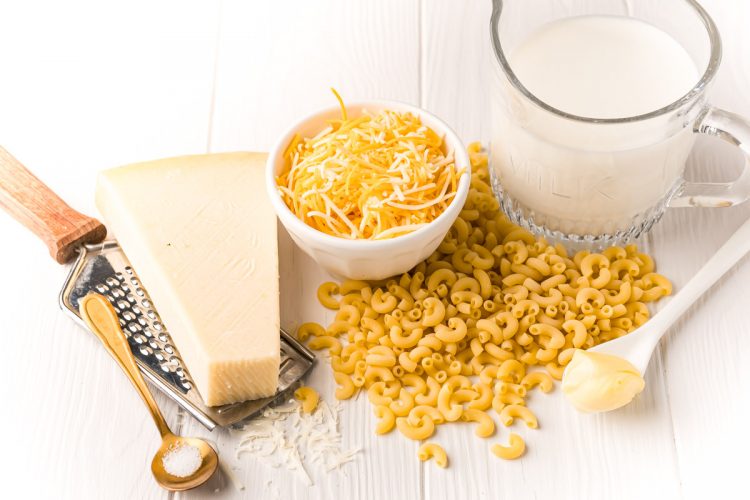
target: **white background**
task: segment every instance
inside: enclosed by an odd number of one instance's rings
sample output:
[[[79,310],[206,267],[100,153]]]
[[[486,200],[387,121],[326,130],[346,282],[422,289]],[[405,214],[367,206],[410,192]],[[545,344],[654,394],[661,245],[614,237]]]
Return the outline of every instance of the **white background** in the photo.
[[[0,452],[0,498],[272,498],[276,489],[282,498],[494,499],[569,498],[737,498],[747,495],[747,454],[750,443],[750,336],[748,325],[750,266],[740,263],[671,330],[648,370],[646,391],[625,410],[602,416],[578,416],[564,404],[559,391],[529,402],[540,419],[540,430],[517,429],[529,443],[526,457],[516,462],[503,462],[488,454],[489,444],[508,438],[505,427],[489,442],[474,437],[469,426],[442,426],[434,439],[446,447],[452,464],[446,471],[416,460],[417,445],[396,434],[376,438],[371,410],[365,398],[346,403],[341,417],[345,446],[363,446],[363,453],[339,475],[314,470],[316,485],[310,489],[292,475],[247,458],[234,460],[234,441],[224,431],[213,432],[223,457],[236,467],[246,490],[240,493],[219,476],[201,490],[172,496],[156,487],[148,467],[159,437],[137,395],[95,338],[77,327],[57,309],[56,297],[67,270],[51,261],[42,244],[10,218],[0,213],[0,385],[2,445]],[[96,171],[124,163],[180,154],[243,150],[265,151],[286,125],[312,109],[333,103],[328,87],[335,86],[348,101],[371,98],[394,99],[420,105],[446,119],[466,141],[489,139],[485,84],[487,69],[489,0],[287,1],[282,2],[153,0],[119,2],[69,0],[56,2],[0,2],[0,142],[77,209],[94,215],[93,193]],[[656,257],[660,271],[674,280],[677,291],[750,212],[749,206],[714,210],[672,210],[643,243]],[[743,0],[703,0],[724,38],[724,61],[711,94],[715,104],[750,117],[750,2]],[[324,275],[281,234],[282,323],[289,328],[303,320],[325,321],[326,315],[312,297]],[[693,179],[729,179],[738,169],[738,153],[716,140],[700,140],[689,166]],[[177,406],[159,394],[161,408],[178,433],[209,435],[196,421],[180,418]],[[331,401],[333,385],[327,367],[321,363],[309,381]]]

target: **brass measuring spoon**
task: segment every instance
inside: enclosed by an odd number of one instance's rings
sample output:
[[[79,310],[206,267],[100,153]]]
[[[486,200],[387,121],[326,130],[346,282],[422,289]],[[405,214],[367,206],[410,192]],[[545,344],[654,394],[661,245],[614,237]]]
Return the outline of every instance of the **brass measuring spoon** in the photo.
[[[194,488],[204,483],[213,475],[218,465],[218,456],[215,450],[205,441],[201,439],[177,436],[172,433],[167,424],[145,382],[134,359],[125,335],[121,328],[114,308],[104,296],[91,292],[78,303],[82,318],[102,342],[108,351],[116,360],[138,392],[148,408],[162,438],[162,443],[152,460],[151,469],[158,484],[169,491],[182,491]],[[192,446],[200,452],[201,464],[193,473],[183,477],[173,475],[165,470],[163,460],[165,455],[182,446]]]

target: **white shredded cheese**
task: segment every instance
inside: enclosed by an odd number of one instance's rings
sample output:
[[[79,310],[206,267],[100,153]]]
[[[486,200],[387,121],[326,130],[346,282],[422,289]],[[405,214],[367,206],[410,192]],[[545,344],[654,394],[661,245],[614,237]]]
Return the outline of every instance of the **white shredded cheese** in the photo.
[[[261,416],[248,423],[239,433],[239,441],[236,452],[237,458],[247,454],[262,460],[266,464],[274,468],[283,467],[296,473],[309,487],[315,484],[309,470],[314,466],[328,472],[340,469],[343,464],[353,461],[360,448],[346,450],[342,448],[341,437],[338,427],[341,408],[338,402],[333,408],[324,401],[320,401],[316,410],[312,414],[302,413],[300,403],[293,399],[285,404],[264,410]]]
[[[288,165],[276,180],[280,195],[291,211],[310,226],[328,234],[349,239],[379,239],[392,238],[416,230],[438,217],[456,196],[458,179],[463,171],[456,168],[454,156],[441,136],[423,124],[418,116],[389,110],[373,113],[364,110],[361,116],[349,119],[341,98],[336,94],[342,109],[342,120],[331,120],[330,125],[312,138],[305,138],[295,135],[284,153]]]
[[[241,491],[245,490],[245,486],[240,480],[234,472],[233,468],[224,463],[222,460],[219,460],[219,467],[223,474],[229,481],[237,491]]]

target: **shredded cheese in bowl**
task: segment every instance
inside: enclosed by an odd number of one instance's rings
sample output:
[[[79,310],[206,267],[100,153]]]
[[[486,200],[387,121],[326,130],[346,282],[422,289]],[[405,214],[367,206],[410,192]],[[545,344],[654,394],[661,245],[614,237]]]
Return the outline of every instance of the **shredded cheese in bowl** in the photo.
[[[341,98],[336,94],[342,109],[342,119],[329,121],[329,125],[313,137],[305,138],[295,135],[284,153],[287,166],[275,180],[282,199],[292,213],[308,225],[326,234],[348,239],[383,240],[410,233],[432,222],[446,209],[457,194],[459,178],[463,172],[457,170],[453,154],[435,131],[422,124],[420,117],[408,112],[385,110],[375,113],[364,109],[361,115],[350,119]]]

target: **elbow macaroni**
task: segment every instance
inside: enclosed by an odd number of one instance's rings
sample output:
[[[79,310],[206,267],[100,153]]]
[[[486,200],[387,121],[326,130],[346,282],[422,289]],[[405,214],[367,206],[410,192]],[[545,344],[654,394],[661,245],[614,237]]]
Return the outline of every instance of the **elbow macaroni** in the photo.
[[[308,322],[300,325],[297,330],[297,338],[302,342],[306,341],[310,336],[321,336],[326,335],[326,331],[324,327],[317,323],[312,322]]]
[[[319,395],[313,388],[306,386],[302,386],[295,390],[294,397],[300,402],[303,413],[312,413],[317,407],[319,400]]]
[[[335,397],[340,400],[349,399],[356,393],[358,389],[355,385],[350,375],[346,374],[342,372],[334,372],[334,378],[336,382],[339,386],[335,391]]]
[[[386,434],[394,429],[396,418],[394,413],[388,406],[380,405],[376,405],[374,408],[375,415],[378,419],[375,430],[376,434]]]
[[[375,282],[347,280],[339,285],[328,281],[317,289],[318,300],[327,308],[337,312],[327,329],[316,323],[303,323],[297,330],[297,337],[312,349],[328,349],[340,399],[349,399],[363,389],[374,406],[377,434],[389,433],[394,427],[411,440],[424,440],[434,434],[436,426],[456,421],[475,422],[475,434],[485,439],[495,432],[495,422],[487,412],[492,408],[506,427],[520,417],[530,429],[538,427],[537,417],[526,405],[527,394],[536,387],[546,393],[554,389],[553,379],[560,379],[575,349],[585,349],[628,333],[650,319],[646,303],[672,293],[672,285],[664,276],[656,274],[653,260],[633,246],[609,248],[599,253],[584,251],[569,255],[561,245],[553,246],[510,223],[500,212],[488,183],[487,159],[475,144],[468,147],[473,169],[470,192],[464,208],[437,251],[407,274]],[[525,452],[524,440],[511,433],[508,446],[494,445],[491,451],[500,458],[515,459]],[[443,448],[429,443],[420,450],[420,458],[438,457]]]
[[[468,422],[475,422],[478,424],[475,429],[475,434],[479,437],[486,438],[494,434],[495,429],[495,425],[493,420],[486,412],[475,409],[465,409],[461,416],[461,420]]]
[[[339,309],[339,302],[332,296],[339,294],[339,288],[337,284],[332,282],[325,282],[319,286],[317,293],[318,299],[323,306],[330,309],[334,310]]]
[[[491,449],[492,453],[499,458],[507,460],[513,460],[522,456],[525,451],[525,443],[521,437],[515,433],[511,433],[509,437],[509,446],[504,446],[497,444],[493,445]]]
[[[401,433],[408,438],[414,440],[423,440],[429,438],[434,433],[435,425],[434,421],[427,416],[424,416],[415,424],[410,423],[405,417],[400,417],[396,419],[396,426]]]
[[[547,373],[539,371],[535,371],[527,374],[522,380],[522,385],[528,390],[532,389],[538,385],[542,392],[547,393],[553,389],[554,385],[552,377]]]
[[[500,413],[501,421],[506,427],[512,425],[515,418],[521,418],[526,424],[530,428],[534,429],[538,427],[538,422],[536,416],[527,407],[516,404],[509,404],[502,409]]]
[[[418,449],[418,458],[422,461],[426,461],[432,458],[434,458],[436,465],[442,468],[448,467],[447,466],[448,461],[446,451],[439,445],[435,443],[425,443]]]

